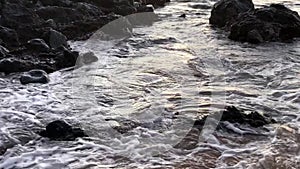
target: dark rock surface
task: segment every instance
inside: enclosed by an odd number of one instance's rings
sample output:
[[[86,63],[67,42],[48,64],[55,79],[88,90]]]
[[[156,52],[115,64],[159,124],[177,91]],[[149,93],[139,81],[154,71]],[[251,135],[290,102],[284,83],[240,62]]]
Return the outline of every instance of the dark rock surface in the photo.
[[[1,49],[0,56],[0,72],[10,73],[28,71],[34,69],[41,69],[49,73],[57,70],[75,65],[78,56],[78,52],[74,52],[67,44],[67,40],[80,40],[87,39],[93,33],[108,23],[120,17],[120,15],[127,15],[139,12],[153,12],[153,8],[145,6],[151,4],[161,6],[166,2],[166,0],[142,2],[133,0],[124,0],[120,1],[110,0],[33,0],[29,1],[19,0],[0,0],[0,45],[6,48],[11,52],[4,53]]]
[[[38,83],[42,83],[44,84],[49,82],[50,80],[46,72],[42,70],[31,70],[31,71],[24,73],[20,78],[20,80],[21,84]]]
[[[254,9],[254,4],[253,6],[252,0],[219,0],[214,6],[211,12],[211,16],[209,20],[212,25],[230,30],[229,38],[236,41],[248,42],[256,44],[264,42],[278,41],[282,41],[282,42],[291,40],[294,38],[300,37],[300,17],[298,13],[287,8],[281,4],[272,4],[268,7]]]
[[[236,22],[232,26],[230,32],[229,38],[233,40],[242,41],[246,41],[252,43],[260,43],[266,41],[284,41],[292,39],[296,37],[300,37],[300,17],[298,13],[289,9],[282,5],[278,4],[273,4],[268,7],[254,10],[256,11],[248,12],[243,14],[238,17]]]
[[[57,120],[50,123],[46,126],[46,130],[41,131],[40,134],[42,137],[46,137],[52,140],[61,141],[72,141],[79,137],[87,137],[87,136],[83,130],[79,128],[72,128],[72,126],[67,123],[66,122],[61,120]]]
[[[241,13],[249,11],[254,10],[254,5],[252,1],[253,0],[220,0],[214,5],[212,10],[211,12],[211,16],[209,20],[210,24],[214,25],[218,27],[223,27],[230,24],[235,21],[235,20],[238,16]]]
[[[249,114],[247,114],[239,110],[236,107],[232,106],[228,106],[230,107],[226,107],[224,111],[216,113],[210,116],[206,116],[200,119],[195,121],[194,126],[195,128],[202,129],[203,125],[204,125],[207,118],[212,118],[219,119],[216,117],[221,117],[220,122],[225,122],[236,123],[244,125],[248,125],[252,127],[261,127],[268,124],[275,123],[276,121],[258,113],[259,112],[252,112]]]
[[[233,106],[228,106],[230,107],[226,107],[224,111],[215,113],[209,116],[205,116],[202,118],[195,121],[192,128],[181,141],[174,146],[174,148],[190,150],[196,148],[200,140],[205,141],[200,134],[205,124],[207,128],[214,129],[215,126],[216,132],[222,130],[222,133],[227,132],[233,135],[237,134],[239,135],[244,135],[264,136],[260,133],[258,128],[271,123],[276,123],[276,121],[267,117],[256,112],[251,112],[250,114],[246,114]],[[244,127],[240,128],[238,126],[252,127],[254,129],[250,132],[244,129]],[[236,130],[230,127],[231,124]],[[211,122],[206,124],[208,120]],[[257,130],[257,132],[254,131]]]

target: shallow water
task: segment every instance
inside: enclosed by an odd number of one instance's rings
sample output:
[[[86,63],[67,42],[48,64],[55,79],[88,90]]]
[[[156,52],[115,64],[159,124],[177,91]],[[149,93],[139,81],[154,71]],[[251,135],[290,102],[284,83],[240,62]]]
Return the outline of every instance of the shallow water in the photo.
[[[300,168],[300,133],[299,129],[300,93],[300,42],[286,43],[268,43],[257,46],[249,44],[230,41],[221,30],[211,28],[208,22],[211,7],[215,1],[203,0],[194,1],[175,0],[167,6],[156,11],[160,19],[151,26],[134,28],[132,37],[121,40],[102,41],[95,36],[84,42],[71,42],[72,46],[82,52],[93,51],[100,61],[72,71],[63,70],[50,75],[51,83],[43,85],[39,84],[21,85],[18,80],[18,74],[0,78],[1,113],[0,121],[0,168],[135,168]],[[189,150],[173,147],[184,138],[193,124],[193,120],[201,116],[224,108],[224,105],[233,105],[248,111],[255,110],[275,118],[280,123],[257,129],[246,126],[238,126],[234,124],[226,124],[229,131],[216,131],[211,135],[204,133],[191,133],[203,139]],[[73,125],[83,127],[90,137],[70,142],[57,142],[41,138],[35,133],[54,119],[64,119]],[[282,2],[294,10],[300,12],[300,4],[295,1],[277,1]],[[275,1],[268,0],[261,1],[255,0],[258,7]],[[177,17],[184,13],[188,16],[184,19]]]

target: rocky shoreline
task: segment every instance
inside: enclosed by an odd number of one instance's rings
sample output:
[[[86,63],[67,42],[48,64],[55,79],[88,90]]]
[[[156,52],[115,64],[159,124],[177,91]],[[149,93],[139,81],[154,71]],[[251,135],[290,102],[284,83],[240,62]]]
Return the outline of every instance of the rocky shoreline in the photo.
[[[65,68],[74,66],[79,55],[78,51],[73,51],[67,44],[67,40],[81,40],[86,39],[94,32],[106,24],[123,16],[140,12],[153,12],[153,7],[159,7],[164,5],[169,0],[125,0],[121,1],[109,0],[32,0],[28,1],[18,0],[0,0],[0,72],[7,74],[17,72],[23,72],[35,69],[40,69],[50,73]]]
[[[274,41],[287,42],[300,37],[300,17],[298,13],[289,9],[282,4],[271,4],[270,6],[266,6],[262,8],[255,9],[252,0],[219,0],[214,6],[211,12],[211,16],[209,20],[212,25],[229,31],[229,39],[242,42],[247,42],[256,44],[266,42],[276,42]]]

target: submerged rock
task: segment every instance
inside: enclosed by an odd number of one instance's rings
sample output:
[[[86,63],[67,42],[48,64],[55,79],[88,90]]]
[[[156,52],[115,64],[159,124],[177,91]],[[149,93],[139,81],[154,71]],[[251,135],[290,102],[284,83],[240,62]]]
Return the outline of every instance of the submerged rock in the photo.
[[[223,27],[232,23],[233,23],[240,13],[246,12],[249,11],[254,10],[254,5],[252,1],[253,0],[221,0],[214,4],[213,8],[211,12],[211,16],[209,19],[210,24],[214,25],[218,27]]]
[[[98,61],[98,57],[92,52],[86,52],[88,53],[84,53],[79,56],[76,63],[76,67],[81,67],[81,66],[90,64],[94,62],[97,62]]]
[[[79,137],[87,137],[87,136],[83,130],[79,128],[74,128],[70,125],[64,121],[60,120],[58,120],[50,123],[46,126],[46,130],[41,131],[40,134],[42,137],[46,137],[52,140],[63,141],[72,141]]]
[[[249,114],[247,114],[239,110],[236,107],[232,106],[228,106],[230,107],[226,107],[224,111],[216,113],[210,116],[206,116],[201,119],[195,121],[194,126],[195,127],[199,129],[202,129],[203,126],[208,117],[218,119],[217,117],[221,117],[220,122],[225,122],[236,123],[244,125],[248,125],[252,127],[261,127],[268,124],[275,123],[276,121],[258,113],[259,112],[252,112]]]
[[[32,70],[30,71],[25,73],[21,76],[20,80],[21,84],[38,83],[42,83],[44,84],[49,82],[50,80],[46,72],[42,70]]]
[[[203,139],[201,135],[200,135],[204,126],[207,125],[208,128],[213,129],[220,130],[229,132],[235,134],[261,135],[259,131],[257,133],[254,128],[253,130],[247,131],[243,129],[239,129],[239,125],[243,125],[248,126],[255,128],[261,127],[268,124],[275,123],[277,122],[272,119],[260,114],[256,112],[251,112],[250,114],[246,114],[233,106],[228,106],[230,107],[226,107],[224,111],[215,113],[209,116],[205,116],[201,119],[195,120],[193,126],[186,135],[179,143],[174,146],[174,148],[185,149],[189,150],[196,148],[200,139]],[[238,124],[238,126],[233,125]]]
[[[238,17],[236,21],[232,26],[230,32],[229,38],[233,40],[240,41],[244,42],[244,41],[252,43],[260,43],[266,41],[284,41],[292,39],[296,37],[300,37],[300,17],[298,13],[287,8],[283,5],[279,4],[273,4],[268,7],[266,7],[242,14]]]

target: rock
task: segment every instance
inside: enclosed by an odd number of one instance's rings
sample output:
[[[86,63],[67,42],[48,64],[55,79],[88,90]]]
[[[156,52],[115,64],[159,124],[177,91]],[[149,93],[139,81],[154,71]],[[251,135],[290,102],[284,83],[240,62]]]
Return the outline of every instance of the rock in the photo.
[[[12,29],[1,26],[0,27],[0,37],[2,40],[2,45],[8,48],[12,47],[16,47],[20,45],[18,35],[16,31]]]
[[[55,30],[51,29],[48,32],[44,33],[44,35],[42,37],[45,41],[51,48],[56,49],[59,47],[63,46],[67,47],[68,45],[67,41],[67,37],[61,33]]]
[[[287,8],[283,5],[279,4],[273,4],[268,7],[266,7],[249,12],[244,13],[239,16],[236,21],[232,26],[230,32],[229,38],[233,40],[245,42],[256,43],[260,43],[266,41],[283,41],[290,40],[296,37],[300,37],[300,17],[298,13]]]
[[[39,17],[43,18],[45,20],[53,19],[56,23],[66,24],[79,20],[84,20],[84,16],[79,13],[76,9],[64,7],[58,6],[45,6],[47,7],[42,7],[37,9],[36,12],[37,13]]]
[[[14,72],[21,72],[30,70],[27,68],[34,68],[35,66],[35,65],[32,61],[28,60],[26,60],[18,59],[13,57],[9,57],[0,60],[0,72],[3,72],[7,74]]]
[[[2,59],[6,57],[6,56],[9,52],[6,48],[0,45],[0,59]]]
[[[114,20],[120,18],[120,15],[110,14],[116,12],[123,15],[127,15],[138,12],[153,12],[153,8],[134,0],[32,0],[28,1],[20,0],[0,0],[0,45],[10,50],[7,54],[0,49],[0,72],[8,73],[17,72],[23,72],[35,69],[40,69],[49,73],[63,68],[75,66],[76,61],[78,57],[78,52],[72,51],[68,45],[67,40],[84,40],[90,37],[93,33]],[[127,19],[120,19],[123,20],[119,28],[113,24],[114,29],[108,28],[103,30],[118,37],[131,36],[132,25]],[[87,62],[93,62],[96,58],[90,57]],[[147,17],[153,17],[153,15],[147,15]]]
[[[40,0],[41,4],[44,6],[61,6],[65,7],[70,6],[72,2],[69,0]]]
[[[218,27],[223,27],[227,25],[229,25],[229,26],[235,21],[239,14],[245,12],[249,11],[254,10],[254,5],[252,1],[253,0],[221,0],[214,4],[213,8],[211,12],[211,16],[209,19],[210,24],[211,24]]]
[[[183,14],[178,17],[182,18],[186,18],[186,14]]]
[[[46,130],[41,131],[40,134],[42,137],[46,137],[52,140],[63,141],[74,141],[76,138],[81,137],[87,137],[87,136],[83,130],[79,128],[71,128],[73,127],[64,121],[60,120],[57,120],[50,123],[46,126]]]
[[[235,107],[233,106],[229,106],[228,108],[227,106],[223,112],[217,112],[210,116],[213,118],[219,117],[221,116],[220,122],[225,122],[236,123],[240,124],[249,125],[253,127],[260,127],[268,124],[275,123],[276,121],[260,114],[256,112],[251,112],[250,114],[246,114],[239,110]],[[204,125],[206,120],[209,117],[207,116],[195,121],[194,126],[195,127],[201,130]]]
[[[23,27],[21,26],[28,25],[35,26],[39,25],[43,22],[39,16],[34,12],[32,8],[29,8],[31,5],[29,1],[17,0],[10,0],[8,1],[4,1],[3,4],[2,12],[2,16],[0,20],[1,25],[3,25],[7,27],[14,28]]]
[[[96,56],[95,55],[93,52],[89,52],[85,53],[79,56],[77,60],[76,65],[78,67],[80,67],[84,65],[90,64],[94,62],[97,62],[98,61],[98,57]]]
[[[150,4],[154,6],[155,7],[160,7],[165,6],[166,3],[170,2],[170,0],[143,0],[143,3],[146,5]]]
[[[42,70],[32,70],[30,71],[25,73],[21,76],[20,80],[21,84],[22,84],[26,85],[24,84],[35,83],[42,83],[44,84],[49,82],[50,81],[48,76],[46,72]]]
[[[50,49],[48,45],[46,44],[44,40],[40,39],[33,39],[29,41],[28,41],[26,45],[27,48],[34,51],[41,52],[46,52],[50,51]]]

